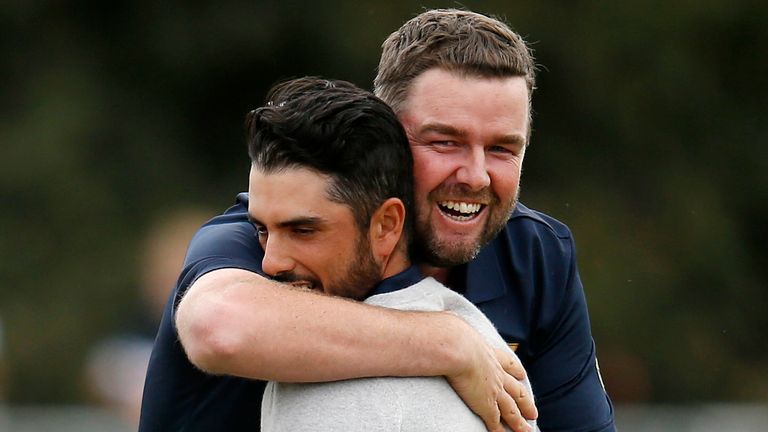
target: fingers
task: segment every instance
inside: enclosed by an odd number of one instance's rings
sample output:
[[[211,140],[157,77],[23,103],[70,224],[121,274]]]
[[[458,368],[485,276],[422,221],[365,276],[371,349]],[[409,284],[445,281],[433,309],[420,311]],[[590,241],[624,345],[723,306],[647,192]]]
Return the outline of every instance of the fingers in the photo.
[[[505,371],[505,372],[519,380],[523,380],[526,375],[525,371],[517,356],[511,354],[507,351],[499,348],[494,348],[495,354],[499,363]]]
[[[515,406],[515,409],[523,419],[533,420],[538,417],[538,412],[533,398],[527,386],[523,382],[512,379],[507,379],[504,384],[504,388],[506,395],[510,397]],[[502,418],[504,413],[502,409]]]
[[[503,421],[515,432],[528,432],[532,429],[521,414],[515,401],[511,396],[506,393],[502,393],[497,402]]]
[[[489,413],[487,412],[485,416],[481,416],[481,418],[485,424],[486,427],[489,432],[504,432],[504,428],[501,422],[501,417],[498,408]]]

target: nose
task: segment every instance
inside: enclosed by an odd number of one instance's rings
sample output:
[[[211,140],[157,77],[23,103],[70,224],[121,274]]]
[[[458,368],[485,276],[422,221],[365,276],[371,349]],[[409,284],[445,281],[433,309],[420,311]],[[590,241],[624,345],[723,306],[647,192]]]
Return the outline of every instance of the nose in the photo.
[[[456,176],[459,183],[465,184],[473,190],[480,190],[490,186],[490,178],[486,164],[485,152],[483,146],[471,146],[463,159],[462,164],[457,171]]]
[[[271,235],[268,238],[264,246],[264,256],[262,262],[262,269],[267,275],[274,276],[284,272],[289,272],[293,270],[295,266],[295,261],[291,259],[285,248],[276,237],[278,236]]]

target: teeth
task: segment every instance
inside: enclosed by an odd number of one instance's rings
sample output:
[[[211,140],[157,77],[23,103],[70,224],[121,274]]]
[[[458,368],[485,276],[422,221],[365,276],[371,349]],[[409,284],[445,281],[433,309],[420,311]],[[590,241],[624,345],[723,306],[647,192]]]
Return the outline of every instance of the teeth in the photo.
[[[313,284],[307,281],[292,281],[294,282],[289,282],[289,284],[295,287],[310,290],[313,288]]]
[[[472,203],[449,201],[440,202],[440,205],[449,209],[465,214],[471,214],[476,213],[481,209],[481,204],[477,203]]]

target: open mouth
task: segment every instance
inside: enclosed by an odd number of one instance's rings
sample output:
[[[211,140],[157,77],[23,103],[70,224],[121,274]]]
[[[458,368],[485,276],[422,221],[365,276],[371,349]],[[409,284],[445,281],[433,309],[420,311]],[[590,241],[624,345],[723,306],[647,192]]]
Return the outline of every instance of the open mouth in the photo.
[[[485,205],[477,203],[473,203],[454,201],[442,201],[438,203],[438,207],[442,213],[451,219],[458,221],[468,221],[477,217],[485,207]]]
[[[300,281],[295,281],[289,282],[287,283],[295,287],[310,290],[314,289],[314,285],[312,282],[303,280],[298,280]]]

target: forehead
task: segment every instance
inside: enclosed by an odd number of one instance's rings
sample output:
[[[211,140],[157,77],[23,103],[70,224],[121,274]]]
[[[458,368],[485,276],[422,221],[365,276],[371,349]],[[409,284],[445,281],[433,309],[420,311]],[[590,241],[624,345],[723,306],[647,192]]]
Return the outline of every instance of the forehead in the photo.
[[[325,191],[331,179],[328,176],[316,171],[307,168],[299,167],[290,167],[272,170],[266,170],[252,163],[249,175],[249,186],[257,185],[262,187],[258,191],[253,192],[268,192],[268,190],[281,190],[295,194],[312,194],[318,191]]]
[[[484,128],[496,126],[500,132],[527,135],[529,115],[529,102],[527,85],[523,77],[482,77],[449,71],[439,68],[434,68],[424,72],[413,80],[400,113],[400,117],[404,124],[413,127],[413,122],[422,123],[449,123],[459,125],[465,122],[477,125],[482,124]]]
[[[487,85],[499,90],[512,82],[516,88],[520,84],[524,90],[518,94],[528,100],[529,93],[527,84],[523,76],[490,76],[459,69],[454,69],[438,66],[434,66],[422,72],[410,81],[409,86],[408,97],[417,89],[422,89],[432,86],[439,88],[451,87],[454,90],[459,90],[468,86]]]
[[[289,168],[266,172],[257,167],[252,165],[249,177],[249,215],[265,224],[273,222],[278,223],[284,220],[301,216],[308,217],[340,218],[345,211],[351,214],[350,210],[345,206],[329,199],[327,191],[330,184],[330,178],[318,172],[304,168]]]

